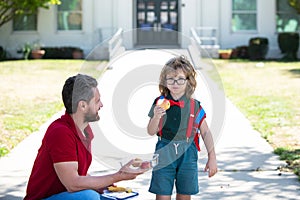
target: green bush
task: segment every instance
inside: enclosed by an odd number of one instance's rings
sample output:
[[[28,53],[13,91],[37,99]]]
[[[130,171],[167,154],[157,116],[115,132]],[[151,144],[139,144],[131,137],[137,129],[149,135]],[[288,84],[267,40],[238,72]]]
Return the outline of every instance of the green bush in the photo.
[[[45,50],[45,55],[42,57],[45,59],[73,59],[73,53],[74,51],[78,51],[83,52],[83,50],[77,47],[43,47],[42,50]]]
[[[256,38],[251,38],[249,41],[249,45],[248,49],[249,59],[252,60],[264,60],[266,55],[267,55],[268,50],[269,46],[268,48],[269,41],[268,43],[268,38],[258,37],[254,37]]]
[[[281,53],[285,54],[283,58],[281,59],[288,61],[294,61],[298,59],[297,56],[297,52],[299,48],[299,33],[295,32],[284,32],[278,34],[278,44],[281,51]]]
[[[6,53],[5,49],[1,46],[0,47],[0,61],[7,59],[6,58]]]
[[[244,45],[242,46],[238,46],[234,49],[233,49],[231,53],[231,57],[229,58],[234,59],[247,59],[249,58],[248,51],[248,46]]]

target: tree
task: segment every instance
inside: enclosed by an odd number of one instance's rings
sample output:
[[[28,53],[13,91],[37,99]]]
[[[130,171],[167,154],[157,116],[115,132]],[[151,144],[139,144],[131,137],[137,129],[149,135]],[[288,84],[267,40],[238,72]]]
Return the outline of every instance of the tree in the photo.
[[[300,13],[300,0],[288,0],[290,6],[294,8],[294,10],[295,8],[298,13],[299,15]]]
[[[48,9],[50,5],[61,4],[60,0],[1,0],[0,3],[0,27],[11,20],[13,20],[16,16],[26,14],[34,14],[38,12],[38,8],[43,8]]]

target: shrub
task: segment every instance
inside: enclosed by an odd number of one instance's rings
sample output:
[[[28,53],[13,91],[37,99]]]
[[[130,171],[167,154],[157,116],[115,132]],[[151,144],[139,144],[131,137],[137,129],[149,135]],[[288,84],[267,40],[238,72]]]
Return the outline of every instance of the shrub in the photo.
[[[77,47],[43,47],[42,50],[45,50],[45,55],[42,57],[45,59],[73,59],[73,52],[77,51],[82,52],[83,52],[83,50]]]
[[[281,59],[289,61],[294,61],[298,59],[297,57],[297,53],[299,46],[299,33],[293,32],[284,32],[278,34],[278,42],[281,53],[285,54],[283,58]]]
[[[229,58],[234,59],[247,59],[249,58],[248,53],[248,46],[240,46],[236,47],[236,48],[232,50],[231,55],[231,57]]]
[[[249,41],[249,45],[248,49],[249,59],[252,60],[264,60],[266,55],[267,55],[268,50],[269,46],[268,48],[269,41],[268,43],[268,38],[260,37],[254,37],[256,38],[251,38]]]
[[[0,61],[7,59],[6,58],[6,53],[5,49],[1,46],[0,47]]]

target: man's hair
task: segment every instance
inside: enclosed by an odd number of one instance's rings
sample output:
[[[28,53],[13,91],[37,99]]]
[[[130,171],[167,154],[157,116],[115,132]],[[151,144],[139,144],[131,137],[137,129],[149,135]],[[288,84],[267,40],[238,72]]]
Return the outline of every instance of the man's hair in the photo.
[[[96,88],[98,84],[96,80],[92,77],[87,75],[80,74],[76,74],[78,75],[70,77],[65,81],[64,87],[63,85],[62,96],[63,102],[67,113],[72,114],[76,112],[79,101],[84,101],[89,102],[94,96],[94,92],[93,88]]]

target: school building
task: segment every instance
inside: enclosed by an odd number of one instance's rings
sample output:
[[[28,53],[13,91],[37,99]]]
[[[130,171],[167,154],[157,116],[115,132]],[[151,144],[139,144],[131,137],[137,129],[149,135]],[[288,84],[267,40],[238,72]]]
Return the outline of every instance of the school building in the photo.
[[[188,38],[193,37],[195,41],[204,47],[216,49],[230,49],[247,44],[252,37],[264,37],[269,40],[268,58],[278,58],[282,56],[277,40],[279,32],[299,32],[299,14],[288,4],[288,0],[61,0],[62,5],[53,5],[48,9],[40,9],[37,15],[22,16],[0,27],[0,44],[13,57],[21,56],[16,52],[26,43],[37,44],[43,46],[73,46],[83,48],[85,56],[95,47],[113,36],[120,28],[123,34],[130,35],[130,39],[123,39],[122,42],[127,43],[125,48],[187,48],[189,42]]]

